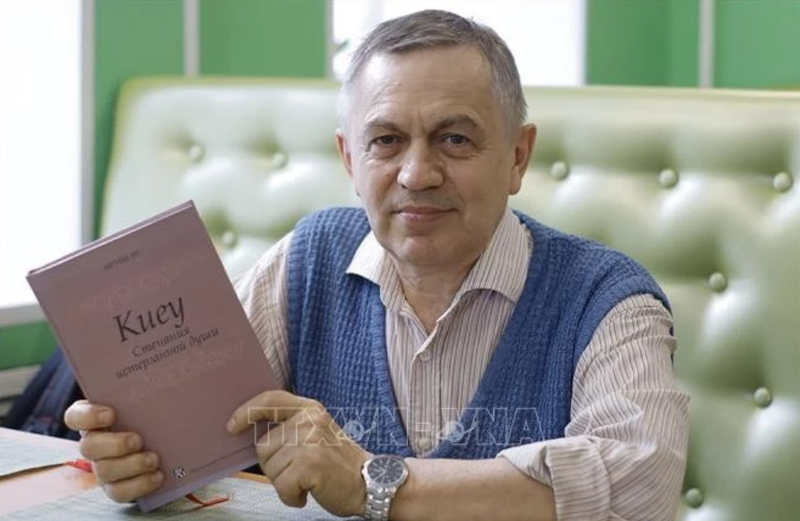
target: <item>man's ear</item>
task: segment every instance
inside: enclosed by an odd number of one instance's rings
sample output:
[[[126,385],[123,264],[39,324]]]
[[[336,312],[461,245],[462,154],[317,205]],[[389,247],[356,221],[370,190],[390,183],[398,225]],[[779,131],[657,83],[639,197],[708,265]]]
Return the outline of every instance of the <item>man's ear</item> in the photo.
[[[349,145],[341,129],[337,129],[335,135],[336,145],[342,161],[351,179],[353,175],[352,170],[352,157]]]
[[[514,162],[512,168],[512,177],[509,190],[510,196],[518,193],[521,188],[522,179],[527,170],[533,151],[537,130],[535,124],[526,124],[521,127],[514,145]]]

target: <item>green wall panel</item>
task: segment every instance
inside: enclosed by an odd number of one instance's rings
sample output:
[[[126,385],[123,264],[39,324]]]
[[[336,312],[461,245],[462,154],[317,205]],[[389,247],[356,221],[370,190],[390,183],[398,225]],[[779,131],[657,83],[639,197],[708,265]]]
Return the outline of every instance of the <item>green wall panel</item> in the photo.
[[[183,74],[183,0],[97,0],[95,11],[95,155],[95,215],[99,216],[111,145],[114,104],[119,86],[127,77],[146,74]],[[95,234],[98,230],[99,222],[95,218]]]
[[[715,12],[716,17],[715,46],[715,86],[733,88],[800,88],[800,0],[717,0]]]
[[[49,327],[46,323],[31,324],[12,326],[0,329],[0,370],[20,366],[34,365],[43,362],[56,346],[56,341]]]
[[[698,71],[699,47],[699,0],[670,0],[668,5],[667,58],[667,85],[676,86],[693,87],[699,85]]]
[[[587,19],[587,84],[698,86],[699,0],[588,0]],[[715,0],[715,49],[714,86],[726,88],[800,88],[800,0]]]
[[[588,0],[587,11],[587,31],[586,84],[631,85],[664,85],[668,81],[670,14],[668,0]]]
[[[201,61],[200,68],[202,74],[215,75],[240,75],[322,77],[326,71],[326,10],[324,0],[200,0]]]

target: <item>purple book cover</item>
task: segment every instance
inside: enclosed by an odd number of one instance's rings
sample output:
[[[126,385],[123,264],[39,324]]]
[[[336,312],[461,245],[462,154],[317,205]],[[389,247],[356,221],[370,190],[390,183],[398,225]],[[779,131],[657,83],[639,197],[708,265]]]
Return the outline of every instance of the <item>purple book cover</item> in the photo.
[[[226,422],[237,406],[257,394],[277,387],[271,369],[193,202],[189,201],[116,233],[94,241],[75,252],[29,273],[27,278],[76,375],[77,380],[88,400],[114,407],[119,415],[114,430],[140,432],[146,448],[159,454],[166,480],[159,490],[137,501],[142,511],[149,511],[257,462],[252,429],[234,437],[226,431]]]

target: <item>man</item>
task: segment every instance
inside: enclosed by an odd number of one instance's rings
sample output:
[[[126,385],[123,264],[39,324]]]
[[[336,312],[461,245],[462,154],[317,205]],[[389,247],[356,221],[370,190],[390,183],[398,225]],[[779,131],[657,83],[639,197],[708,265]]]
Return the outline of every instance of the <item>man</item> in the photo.
[[[305,219],[236,283],[238,292],[270,362],[287,391],[264,392],[231,413],[230,432],[248,429],[248,414],[282,424],[284,436],[264,436],[257,445],[262,469],[287,505],[304,505],[308,494],[333,514],[395,520],[450,519],[672,519],[683,474],[687,440],[687,398],[673,382],[671,356],[675,346],[667,299],[643,268],[618,253],[551,229],[508,209],[508,198],[519,191],[534,142],[536,127],[524,124],[527,112],[514,59],[494,31],[447,12],[425,11],[380,24],[357,50],[342,90],[340,127],[335,140],[364,208],[324,210]],[[102,431],[113,424],[113,410],[79,401],[65,414],[70,427],[86,431],[80,446],[110,498],[128,502],[159,487],[158,455],[144,453],[139,435]]]

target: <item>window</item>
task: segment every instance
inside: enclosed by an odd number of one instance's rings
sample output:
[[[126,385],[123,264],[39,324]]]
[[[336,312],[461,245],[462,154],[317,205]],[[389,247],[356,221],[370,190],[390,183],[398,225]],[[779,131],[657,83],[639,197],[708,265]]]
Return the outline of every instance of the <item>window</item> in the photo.
[[[82,0],[77,0],[0,1],[0,326],[41,316],[25,277],[30,269],[70,252],[80,246],[82,239],[82,59]]]
[[[431,8],[448,10],[491,26],[505,40],[516,59],[522,82],[526,85],[571,86],[583,85],[585,76],[585,22],[586,0],[495,0],[483,2],[466,2],[462,0],[333,0],[333,24],[334,54],[332,68],[334,77],[341,80],[349,61],[349,55],[358,44],[359,39],[379,22],[416,11]]]

